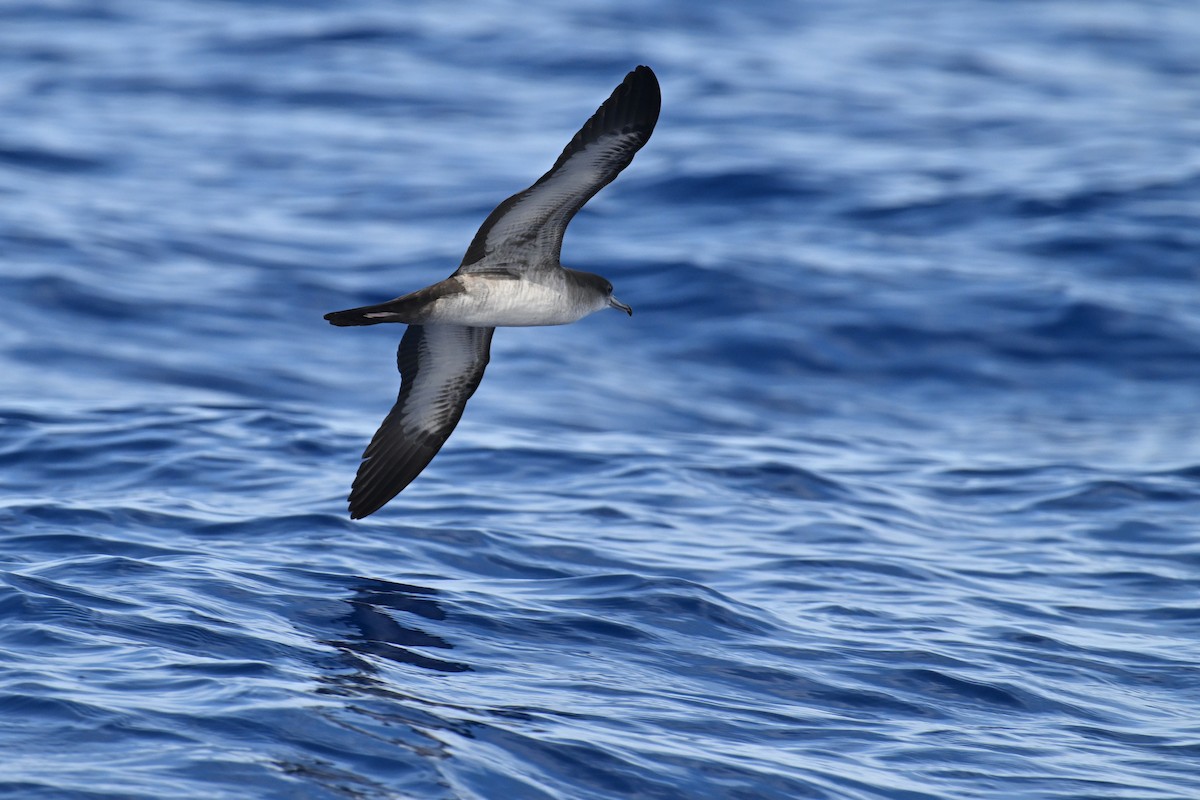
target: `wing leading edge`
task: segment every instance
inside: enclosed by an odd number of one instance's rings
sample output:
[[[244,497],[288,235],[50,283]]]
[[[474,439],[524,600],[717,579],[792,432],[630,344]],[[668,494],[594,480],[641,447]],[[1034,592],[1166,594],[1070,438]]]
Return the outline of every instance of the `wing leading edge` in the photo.
[[[631,72],[569,142],[551,169],[529,188],[506,199],[491,212],[476,234],[463,259],[458,272],[481,271],[502,263],[558,267],[563,236],[567,225],[583,205],[630,164],[635,154],[650,138],[660,113],[661,97],[657,78],[649,67],[639,66]]]

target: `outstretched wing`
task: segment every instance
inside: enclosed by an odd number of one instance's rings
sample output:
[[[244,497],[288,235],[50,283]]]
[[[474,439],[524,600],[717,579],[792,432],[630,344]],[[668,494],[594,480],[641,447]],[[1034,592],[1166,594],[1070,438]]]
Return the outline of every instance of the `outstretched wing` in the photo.
[[[635,154],[649,139],[659,116],[661,100],[658,82],[650,67],[639,66],[631,72],[572,139],[551,169],[529,188],[505,200],[486,218],[467,251],[458,272],[485,271],[499,265],[558,265],[565,228],[578,210],[602,188],[612,181],[632,160]]]
[[[481,328],[453,325],[409,325],[399,346],[397,361],[402,378],[398,399],[367,447],[349,496],[349,510],[352,519],[359,519],[374,513],[407,486],[430,462],[446,441],[460,419],[467,401],[478,387],[488,361],[494,328]]]

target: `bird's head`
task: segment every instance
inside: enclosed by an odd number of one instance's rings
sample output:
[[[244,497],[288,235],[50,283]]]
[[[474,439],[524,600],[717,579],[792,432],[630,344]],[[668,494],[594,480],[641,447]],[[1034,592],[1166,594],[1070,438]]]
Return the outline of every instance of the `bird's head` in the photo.
[[[605,308],[613,308],[623,311],[632,317],[632,311],[631,307],[622,303],[613,296],[613,287],[611,282],[597,274],[574,271],[589,288],[595,304],[594,310],[601,310]]]

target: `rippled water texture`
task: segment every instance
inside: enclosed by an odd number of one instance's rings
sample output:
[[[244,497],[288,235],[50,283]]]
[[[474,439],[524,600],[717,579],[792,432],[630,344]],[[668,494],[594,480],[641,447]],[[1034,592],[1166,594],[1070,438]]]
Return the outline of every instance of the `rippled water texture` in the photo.
[[[1193,2],[754,2],[291,2],[16,0],[0,5],[0,368],[0,796],[19,798],[687,799],[1188,798],[1200,796],[1200,383],[1200,5]],[[387,299],[448,275],[491,206],[536,178],[623,75],[637,63],[652,64],[662,81],[665,108],[656,134],[631,167],[578,216],[565,242],[566,263],[607,275],[636,314],[601,313],[568,328],[499,330],[489,371],[453,439],[422,477],[377,516],[352,524],[344,500],[363,446],[395,398],[397,326],[335,330],[323,312]]]

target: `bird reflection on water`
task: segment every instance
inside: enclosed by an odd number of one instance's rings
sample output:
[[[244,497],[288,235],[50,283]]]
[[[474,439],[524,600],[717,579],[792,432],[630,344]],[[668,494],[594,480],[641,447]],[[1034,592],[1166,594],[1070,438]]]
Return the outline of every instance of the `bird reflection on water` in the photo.
[[[438,636],[398,621],[397,612],[404,616],[414,615],[432,620],[444,620],[447,615],[435,598],[437,593],[435,589],[363,577],[355,586],[355,594],[347,600],[351,610],[343,619],[357,631],[347,639],[328,642],[346,653],[378,657],[435,671],[451,673],[469,671],[471,667],[464,663],[431,657],[412,648],[453,649],[453,645]]]

